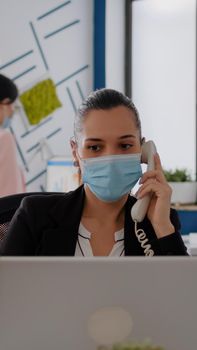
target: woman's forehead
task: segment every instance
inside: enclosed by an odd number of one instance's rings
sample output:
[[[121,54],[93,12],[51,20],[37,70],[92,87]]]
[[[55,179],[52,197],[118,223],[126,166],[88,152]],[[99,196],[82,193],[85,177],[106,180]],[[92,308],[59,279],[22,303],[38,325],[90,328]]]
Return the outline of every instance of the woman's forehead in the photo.
[[[131,110],[123,106],[119,106],[111,109],[105,110],[92,110],[88,112],[84,119],[83,124],[83,131],[86,135],[86,133],[95,133],[99,134],[107,131],[114,132],[120,131],[120,133],[131,133],[131,131],[136,132],[136,127],[135,116]]]

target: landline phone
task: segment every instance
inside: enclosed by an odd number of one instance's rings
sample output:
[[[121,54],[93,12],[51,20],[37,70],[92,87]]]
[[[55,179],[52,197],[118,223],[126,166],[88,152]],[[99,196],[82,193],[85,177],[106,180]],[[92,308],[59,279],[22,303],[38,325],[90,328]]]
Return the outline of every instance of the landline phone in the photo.
[[[135,223],[135,233],[138,240],[144,250],[145,255],[148,256],[153,256],[155,252],[151,249],[151,245],[147,244],[148,240],[146,236],[146,233],[142,230],[144,229],[137,229],[137,223],[140,223],[144,218],[146,214],[151,198],[151,194],[149,194],[142,198],[138,199],[131,209],[131,217],[132,219]],[[154,156],[157,152],[156,147],[153,141],[151,140],[146,142],[142,145],[141,159],[141,163],[147,163],[147,171],[154,170],[155,166],[154,161]]]

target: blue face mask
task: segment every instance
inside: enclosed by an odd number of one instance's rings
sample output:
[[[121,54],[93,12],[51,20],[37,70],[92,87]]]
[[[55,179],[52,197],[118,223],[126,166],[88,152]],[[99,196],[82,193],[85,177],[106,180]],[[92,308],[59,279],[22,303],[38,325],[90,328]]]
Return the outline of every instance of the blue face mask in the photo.
[[[2,124],[2,128],[9,128],[11,125],[11,118],[9,117],[5,117]]]
[[[128,155],[115,155],[99,157],[83,159],[81,160],[82,164],[82,175],[83,183],[87,185],[94,194],[101,200],[107,202],[111,202],[115,201],[119,199],[126,194],[130,192],[141,176],[142,175],[141,162],[141,154],[130,154]]]

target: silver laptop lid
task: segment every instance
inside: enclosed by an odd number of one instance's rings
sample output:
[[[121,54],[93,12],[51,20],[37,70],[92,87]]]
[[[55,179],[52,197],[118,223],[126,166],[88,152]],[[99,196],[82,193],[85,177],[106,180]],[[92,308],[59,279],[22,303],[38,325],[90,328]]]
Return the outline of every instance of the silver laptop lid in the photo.
[[[196,350],[197,338],[197,280],[196,276],[197,266],[197,258],[186,257],[122,258],[75,258],[0,258],[0,350],[36,350],[95,350],[99,342],[105,344],[125,338],[142,342],[148,337],[154,345],[162,345],[165,350]]]

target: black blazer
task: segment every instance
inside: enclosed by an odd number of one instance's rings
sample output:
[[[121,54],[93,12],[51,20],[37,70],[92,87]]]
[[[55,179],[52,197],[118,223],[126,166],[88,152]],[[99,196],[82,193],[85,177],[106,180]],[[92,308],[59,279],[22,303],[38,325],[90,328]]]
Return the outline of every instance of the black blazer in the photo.
[[[46,196],[41,194],[36,196],[32,195],[24,198],[19,208],[12,219],[8,232],[2,246],[2,255],[15,256],[73,256],[75,253],[75,249],[78,236],[78,230],[81,218],[85,196],[84,187],[82,185],[74,191],[68,193],[50,194]],[[175,227],[175,233],[163,238],[157,239],[156,235],[150,222],[146,217],[139,225],[146,233],[155,255],[188,255],[179,232],[180,225],[177,212],[171,208],[171,219],[172,223]],[[133,222],[130,215],[131,208],[137,199],[128,195],[128,199],[125,205],[125,222],[124,233],[125,255],[145,255],[135,235]]]

